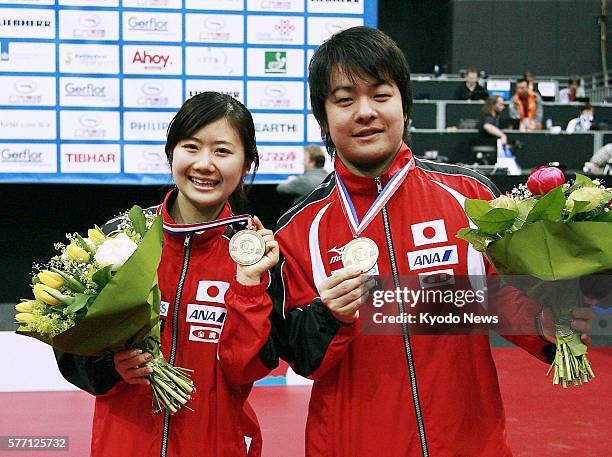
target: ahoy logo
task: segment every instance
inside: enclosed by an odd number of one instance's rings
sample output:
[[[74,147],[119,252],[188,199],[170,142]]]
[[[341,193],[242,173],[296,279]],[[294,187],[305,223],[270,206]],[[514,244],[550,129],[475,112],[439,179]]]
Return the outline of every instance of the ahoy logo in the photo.
[[[456,264],[458,263],[457,245],[452,246],[443,246],[445,247],[427,249],[409,252],[407,253],[410,270],[415,270],[437,266]]]
[[[170,56],[168,55],[150,54],[145,50],[141,52],[137,50],[132,59],[132,63],[139,63],[147,65],[155,64],[153,65],[159,65],[164,69],[168,63]]]

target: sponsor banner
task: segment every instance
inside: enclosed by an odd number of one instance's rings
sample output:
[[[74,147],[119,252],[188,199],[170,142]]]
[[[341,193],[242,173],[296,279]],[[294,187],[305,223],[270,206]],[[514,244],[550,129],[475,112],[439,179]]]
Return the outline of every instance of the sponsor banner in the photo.
[[[447,242],[448,240],[444,221],[443,219],[439,219],[411,225],[411,231],[413,236],[414,244],[417,247],[430,244]]]
[[[247,10],[250,11],[279,12],[304,12],[304,0],[247,0]]]
[[[247,43],[258,44],[286,44],[297,45],[304,44],[304,17],[296,16],[278,16],[267,15],[263,16],[255,15],[247,16]]]
[[[60,148],[61,164],[61,173],[120,173],[121,169],[120,152],[120,146],[117,144],[62,144]]]
[[[222,326],[224,322],[227,312],[225,307],[213,306],[197,304],[187,304],[186,322],[192,323],[209,324]]]
[[[365,24],[363,18],[330,17],[308,17],[308,45],[320,45],[326,40],[334,34],[346,29],[356,26],[361,26]]]
[[[304,66],[304,50],[300,49],[275,49],[249,48],[247,51],[247,72],[249,76],[264,77],[305,77]]]
[[[56,1],[52,0],[0,0],[0,5],[7,4],[40,5],[54,5]]]
[[[61,139],[72,140],[98,140],[115,141],[120,140],[120,121],[118,112],[102,111],[90,111],[62,110],[60,113],[60,135]]]
[[[0,173],[57,173],[57,144],[18,144],[0,143]]]
[[[153,141],[166,141],[166,133],[170,122],[175,112],[123,112],[124,128],[124,139],[130,141],[138,140]]]
[[[142,41],[165,42],[180,42],[182,39],[182,14],[178,13],[140,12],[129,11],[122,13],[123,23],[123,41]]]
[[[243,76],[244,72],[243,56],[244,48],[212,47],[192,47],[186,46],[186,75],[193,75],[226,76]]]
[[[257,142],[303,142],[304,138],[303,127],[304,120],[302,114],[281,114],[253,113],[253,119],[255,124],[256,136]]]
[[[0,139],[31,140],[52,140],[56,139],[56,114],[55,110],[35,110],[37,111],[3,109],[0,119]]]
[[[262,174],[300,174],[304,173],[303,162],[304,151],[301,145],[293,146],[258,146],[260,162],[258,172]]]
[[[322,136],[321,129],[313,114],[307,114],[307,143],[322,143],[323,141]]]
[[[178,46],[135,45],[125,45],[123,48],[123,70],[125,74],[181,75],[182,71],[182,48]]]
[[[118,12],[105,11],[59,10],[59,39],[101,40],[118,40],[119,36],[119,27]]]
[[[53,39],[56,37],[55,32],[55,11],[51,9],[10,8],[2,8],[0,11],[0,38],[22,38]]]
[[[187,9],[202,10],[225,10],[242,11],[244,8],[244,0],[186,0],[185,6]]]
[[[65,106],[102,107],[118,107],[120,103],[119,90],[119,80],[114,78],[91,78],[69,77],[61,77],[59,83],[60,89],[60,105]]]
[[[354,14],[364,14],[364,0],[307,0],[307,10],[311,13],[331,13]]]
[[[59,56],[60,72],[65,73],[111,74],[119,74],[119,45],[89,44],[73,44],[61,43],[59,46]]]
[[[446,265],[457,264],[458,260],[457,245],[453,245],[451,246],[444,246],[437,248],[432,248],[409,252],[407,253],[410,270],[415,270],[432,267]]]
[[[0,72],[56,72],[56,61],[55,43],[42,43],[10,42],[4,43],[0,42],[1,53],[0,54]]]
[[[51,77],[17,76],[0,76],[0,85],[3,89],[0,93],[0,105],[23,106],[54,106],[56,103],[56,89],[55,78]]]
[[[115,7],[119,7],[119,0],[59,0],[59,5],[74,6],[90,6]]]
[[[186,28],[186,36],[185,40],[188,42],[233,43],[244,43],[244,17],[240,15],[202,14],[192,14],[188,13],[185,18]]]
[[[225,304],[225,295],[229,287],[229,283],[222,281],[216,281],[204,280],[199,282],[198,287],[196,295],[196,300],[201,301]]]
[[[170,182],[170,169],[167,158],[165,154],[164,145],[154,145],[126,144],[123,149],[124,171],[127,174],[168,174],[168,182]]]
[[[218,343],[221,335],[221,327],[201,326],[191,325],[190,327],[189,340],[192,341],[208,343]]]
[[[160,108],[179,108],[182,104],[182,81],[171,79],[123,79],[123,107],[143,108],[147,107]]]
[[[247,108],[252,109],[291,110],[304,110],[304,82],[274,81],[247,81],[247,91],[248,97],[247,104]]]
[[[123,0],[122,5],[123,7],[142,8],[159,8],[178,9],[182,9],[182,0]]]
[[[193,79],[189,80],[186,80],[185,84],[186,92],[186,100],[200,93],[207,91],[217,91],[229,95],[243,103],[244,103],[244,82],[241,80],[200,80]]]

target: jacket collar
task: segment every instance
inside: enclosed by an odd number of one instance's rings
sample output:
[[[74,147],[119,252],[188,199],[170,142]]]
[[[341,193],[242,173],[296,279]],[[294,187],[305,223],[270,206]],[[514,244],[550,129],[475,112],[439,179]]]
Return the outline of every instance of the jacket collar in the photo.
[[[161,213],[163,218],[163,222],[169,224],[174,224],[176,223],[169,212],[169,208],[174,202],[178,194],[178,188],[175,188],[167,193],[161,206]],[[209,239],[224,234],[228,228],[227,226],[222,226],[203,230],[194,234],[198,239]],[[227,202],[217,218],[218,219],[226,218],[232,216],[232,210],[228,202]],[[174,234],[167,232],[163,232],[168,236],[182,240],[187,236],[184,234]],[[196,223],[192,224],[184,224],[185,228]]]
[[[336,155],[334,164],[335,170],[342,180],[349,193],[354,195],[365,194],[377,194],[378,192],[373,178],[356,175],[348,170],[340,158]],[[410,148],[403,142],[394,160],[389,168],[381,176],[381,183],[383,187],[388,183],[390,179],[408,163],[412,159],[413,154]],[[415,165],[413,161],[410,171],[414,169]]]

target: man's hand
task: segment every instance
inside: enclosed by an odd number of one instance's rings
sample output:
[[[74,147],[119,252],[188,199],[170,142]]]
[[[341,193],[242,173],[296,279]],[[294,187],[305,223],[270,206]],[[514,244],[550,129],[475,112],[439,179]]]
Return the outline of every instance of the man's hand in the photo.
[[[353,268],[348,269],[343,269],[325,280],[321,285],[320,290],[320,298],[324,304],[339,321],[346,324],[350,324],[356,321],[359,316],[359,309],[362,304],[366,302],[371,288],[375,286],[375,281],[367,276],[361,274],[361,270]]]

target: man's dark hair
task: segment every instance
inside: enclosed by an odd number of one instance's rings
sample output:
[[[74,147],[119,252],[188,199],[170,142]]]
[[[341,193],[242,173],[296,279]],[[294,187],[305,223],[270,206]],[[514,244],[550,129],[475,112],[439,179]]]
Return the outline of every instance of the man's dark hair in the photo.
[[[526,78],[522,77],[518,79],[517,79],[516,83],[517,85],[524,82],[527,83],[528,83],[528,80]]]
[[[309,66],[309,74],[310,96],[313,113],[321,128],[324,141],[329,154],[335,153],[335,146],[329,133],[325,133],[328,127],[325,109],[325,101],[331,92],[330,82],[332,74],[339,70],[354,83],[361,79],[369,79],[379,82],[389,81],[395,82],[401,95],[404,116],[406,120],[404,124],[405,137],[412,106],[412,95],[409,66],[404,55],[395,42],[380,30],[364,26],[359,26],[345,30],[334,35],[322,44],[315,52]]]

